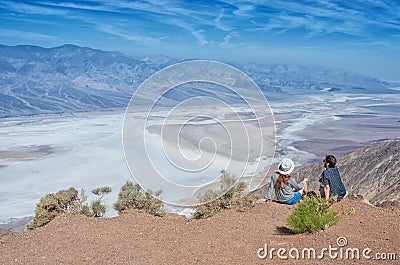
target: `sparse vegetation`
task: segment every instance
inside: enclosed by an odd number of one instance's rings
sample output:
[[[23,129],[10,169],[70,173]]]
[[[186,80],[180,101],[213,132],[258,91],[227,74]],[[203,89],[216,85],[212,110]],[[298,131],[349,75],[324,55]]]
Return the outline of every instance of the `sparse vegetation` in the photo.
[[[105,213],[107,208],[105,204],[102,203],[102,201],[103,197],[112,191],[110,187],[106,186],[103,187],[94,189],[92,192],[94,194],[99,197],[95,200],[95,201],[91,203],[91,210],[94,217],[103,217]]]
[[[114,205],[114,209],[118,211],[119,214],[129,210],[136,209],[153,214],[154,215],[161,216],[165,214],[165,209],[164,209],[162,201],[156,197],[160,195],[163,192],[160,190],[154,193],[150,190],[145,191],[141,188],[139,184],[135,184],[129,181],[127,181],[125,185],[121,187],[121,191],[119,193],[117,202]]]
[[[287,224],[293,231],[297,233],[312,232],[326,229],[330,226],[338,222],[339,218],[336,211],[329,209],[332,205],[337,199],[336,197],[332,197],[327,200],[324,197],[323,199],[318,191],[315,195],[305,196],[302,202],[297,205],[294,211],[287,219]]]
[[[40,200],[36,207],[35,211],[35,215],[32,221],[27,225],[27,229],[34,229],[45,225],[55,218],[57,215],[75,212],[80,212],[80,202],[77,190],[71,187],[67,190],[62,190],[56,193],[51,193],[40,199]]]
[[[194,214],[194,218],[198,219],[203,218],[207,218],[214,215],[223,209],[234,208],[237,210],[242,211],[248,208],[253,206],[256,199],[256,195],[250,195],[244,196],[243,193],[246,187],[246,183],[242,182],[237,183],[236,179],[232,177],[229,173],[222,169],[221,174],[221,180],[219,189],[215,191],[210,189],[206,191],[198,197],[198,200],[201,205],[197,206]]]
[[[88,205],[86,197],[82,189],[79,197],[78,195],[78,191],[72,187],[67,190],[61,190],[56,193],[51,193],[40,199],[40,200],[35,209],[35,215],[33,219],[26,227],[30,230],[46,225],[57,216],[63,214],[71,214],[69,213],[83,214],[87,216],[102,217],[106,211],[106,205],[102,204],[101,199],[111,191],[111,187],[104,187],[98,188],[91,191],[98,196],[97,200]]]
[[[92,193],[97,196],[97,199],[89,204],[87,202],[87,198],[85,195],[83,189],[81,192],[81,213],[87,216],[98,217],[103,217],[108,207],[104,204],[102,202],[103,197],[112,191],[111,187],[105,186],[103,187],[97,188],[92,190]]]
[[[355,209],[356,208],[352,207],[348,209],[347,209],[342,205],[341,204],[340,210],[342,215],[345,216],[354,216],[355,214]]]

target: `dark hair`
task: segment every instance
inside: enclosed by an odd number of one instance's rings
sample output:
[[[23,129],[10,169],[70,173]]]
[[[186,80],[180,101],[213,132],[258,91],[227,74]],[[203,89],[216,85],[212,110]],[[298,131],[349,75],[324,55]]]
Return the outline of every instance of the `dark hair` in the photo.
[[[288,180],[289,180],[291,176],[289,175],[283,175],[279,173],[278,174],[278,179],[276,185],[276,186],[279,191],[282,187],[282,182],[286,184],[287,186],[288,184]]]
[[[334,168],[336,166],[337,160],[335,157],[336,156],[331,155],[327,155],[325,159],[325,162],[329,164],[329,168]]]

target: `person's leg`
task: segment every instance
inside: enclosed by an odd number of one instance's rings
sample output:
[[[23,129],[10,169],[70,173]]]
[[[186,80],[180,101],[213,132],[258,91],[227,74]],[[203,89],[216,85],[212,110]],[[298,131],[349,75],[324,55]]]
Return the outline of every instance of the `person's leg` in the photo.
[[[285,202],[283,202],[283,203],[291,205],[295,204],[300,201],[302,197],[302,193],[300,191],[296,191],[295,193],[294,191],[294,195],[293,198]]]
[[[302,184],[303,182],[304,186],[302,190],[301,194],[307,194],[307,183],[308,179],[303,179]]]

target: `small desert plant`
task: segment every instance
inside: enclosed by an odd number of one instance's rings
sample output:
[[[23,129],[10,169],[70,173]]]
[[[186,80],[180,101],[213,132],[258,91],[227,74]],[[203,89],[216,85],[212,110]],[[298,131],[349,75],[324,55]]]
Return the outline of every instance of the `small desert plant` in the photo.
[[[348,209],[347,209],[342,205],[341,204],[340,210],[342,215],[345,216],[354,216],[355,214],[355,209],[356,208],[352,207]]]
[[[79,211],[80,206],[80,202],[77,190],[71,187],[67,190],[62,190],[55,193],[51,193],[40,199],[40,200],[36,207],[35,211],[35,215],[32,221],[27,225],[27,229],[32,229],[46,225],[58,215],[65,213],[70,213],[75,211]]]
[[[355,208],[353,207],[349,209],[348,210],[346,214],[350,216],[354,216],[356,213]]]
[[[154,193],[150,190],[145,191],[141,188],[139,184],[135,184],[129,181],[127,181],[121,188],[119,193],[117,202],[114,205],[114,209],[118,211],[119,214],[132,209],[136,209],[150,213],[154,215],[160,216],[165,214],[165,210],[163,204],[161,200],[156,198],[155,196],[158,196],[163,192],[160,190]]]
[[[91,203],[91,208],[92,216],[95,217],[103,217],[106,211],[106,205],[102,203],[99,199],[97,199]]]
[[[92,190],[92,193],[97,196],[96,200],[90,203],[90,208],[89,205],[85,202],[82,206],[81,211],[84,215],[96,217],[103,217],[106,212],[107,208],[108,207],[104,204],[102,202],[103,197],[107,195],[107,194],[111,192],[111,188],[107,186],[103,187]],[[83,193],[82,193],[81,197],[86,199],[86,198]]]
[[[198,219],[203,218],[207,218],[214,215],[222,209],[233,208],[237,210],[242,211],[254,205],[254,201],[256,200],[256,196],[252,195],[244,196],[243,193],[247,185],[243,182],[236,183],[236,179],[223,169],[221,172],[221,180],[219,189],[215,191],[216,190],[209,189],[199,196],[198,195],[198,200],[201,205],[198,205],[195,210],[194,218]]]
[[[302,202],[297,205],[294,211],[287,219],[287,224],[295,233],[312,232],[326,229],[330,226],[338,222],[339,218],[336,211],[328,209],[337,201],[337,197],[331,197],[328,199],[322,198],[318,191],[315,195],[305,196]]]

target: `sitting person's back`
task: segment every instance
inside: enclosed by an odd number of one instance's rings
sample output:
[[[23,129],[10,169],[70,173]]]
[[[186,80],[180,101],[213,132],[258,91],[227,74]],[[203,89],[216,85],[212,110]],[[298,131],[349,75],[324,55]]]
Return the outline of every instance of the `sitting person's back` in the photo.
[[[342,200],[346,195],[346,190],[341,178],[338,170],[336,166],[336,158],[332,155],[327,155],[323,161],[325,169],[322,173],[320,181],[321,181],[320,192],[321,192],[321,196],[327,199],[333,196],[337,196],[337,201]]]

